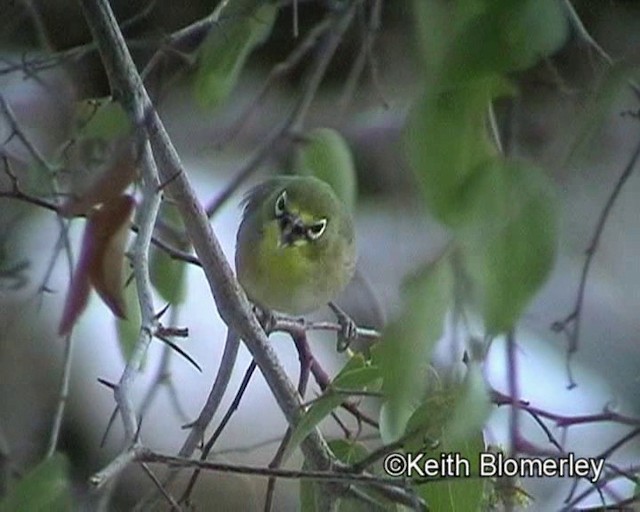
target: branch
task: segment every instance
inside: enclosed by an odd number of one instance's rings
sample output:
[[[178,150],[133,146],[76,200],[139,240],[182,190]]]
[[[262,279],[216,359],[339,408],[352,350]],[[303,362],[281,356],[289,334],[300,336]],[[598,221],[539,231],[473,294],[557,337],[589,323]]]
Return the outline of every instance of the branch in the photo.
[[[574,309],[563,320],[554,322],[551,328],[556,332],[565,332],[569,340],[567,365],[569,363],[569,359],[578,348],[582,310],[588,276],[592,262],[599,245],[601,236],[612,209],[622,189],[634,170],[640,156],[640,141],[639,141],[629,161],[614,186],[599,217],[590,243],[586,251],[586,256],[582,271]],[[576,386],[571,378],[570,387]]]
[[[155,112],[118,28],[107,0],[80,0],[103,60],[114,95],[137,126],[145,126],[153,148],[161,180],[168,183],[166,190],[177,205],[186,229],[203,269],[221,317],[226,324],[241,336],[262,372],[288,422],[294,426],[303,414],[300,397],[285,373],[269,343],[227,261],[202,207],[197,198],[161,120]],[[312,466],[319,469],[326,469],[332,465],[332,456],[324,438],[315,430],[302,445],[303,453]],[[141,113],[145,113],[144,123],[140,123]]]
[[[73,354],[74,344],[73,336],[66,336],[63,361],[63,369],[60,381],[57,406],[54,415],[46,453],[48,458],[53,455],[57,447],[61,427],[65,411],[71,375],[71,362]],[[11,170],[7,156],[3,154],[4,169],[12,185],[12,191],[8,193],[0,192],[0,197],[12,197],[51,209],[56,212],[56,218],[60,231],[59,246],[63,248],[67,257],[69,277],[73,274],[73,257],[67,231],[67,224],[61,215],[57,204],[48,202],[24,193],[20,188],[17,176]],[[33,160],[43,169],[47,171],[52,191],[58,198],[58,186],[54,170],[44,156],[25,134],[18,122],[10,106],[6,101],[2,94],[0,94],[0,110],[11,128],[11,132],[8,141],[15,135],[27,150]],[[53,269],[53,265],[58,253],[57,248],[39,290],[46,290],[46,284]]]

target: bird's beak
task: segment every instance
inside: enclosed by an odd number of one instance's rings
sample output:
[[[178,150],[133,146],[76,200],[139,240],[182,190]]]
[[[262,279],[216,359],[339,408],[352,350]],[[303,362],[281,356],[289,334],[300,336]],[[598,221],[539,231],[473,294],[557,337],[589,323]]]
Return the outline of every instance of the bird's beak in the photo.
[[[293,215],[289,215],[285,218],[281,220],[280,229],[279,247],[285,247],[294,245],[297,240],[304,236],[305,230],[304,222],[297,216]]]

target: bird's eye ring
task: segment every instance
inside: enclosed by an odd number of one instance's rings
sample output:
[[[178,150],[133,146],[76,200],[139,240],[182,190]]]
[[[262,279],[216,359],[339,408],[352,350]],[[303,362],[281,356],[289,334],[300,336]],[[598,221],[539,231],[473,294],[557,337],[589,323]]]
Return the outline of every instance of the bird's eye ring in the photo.
[[[311,240],[316,240],[322,236],[326,228],[327,224],[327,219],[322,219],[315,223],[308,226],[306,231],[307,237]]]
[[[274,209],[276,218],[278,218],[284,215],[286,211],[286,201],[287,197],[286,190],[283,190],[280,194],[276,200]]]

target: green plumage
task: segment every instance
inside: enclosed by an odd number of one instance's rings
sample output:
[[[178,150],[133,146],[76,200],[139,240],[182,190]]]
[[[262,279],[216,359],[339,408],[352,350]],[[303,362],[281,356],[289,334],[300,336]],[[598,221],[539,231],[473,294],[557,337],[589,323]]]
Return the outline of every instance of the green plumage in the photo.
[[[246,196],[243,218],[238,231],[236,253],[236,268],[239,280],[250,299],[262,308],[292,314],[301,314],[316,310],[336,297],[350,281],[354,273],[356,260],[353,221],[344,204],[338,199],[329,185],[313,177],[296,177],[273,178],[253,188]],[[324,218],[327,224],[319,237],[313,238],[307,230],[321,222]],[[276,203],[284,191],[286,198],[286,214],[277,216]],[[291,239],[282,234],[295,227],[294,235]]]

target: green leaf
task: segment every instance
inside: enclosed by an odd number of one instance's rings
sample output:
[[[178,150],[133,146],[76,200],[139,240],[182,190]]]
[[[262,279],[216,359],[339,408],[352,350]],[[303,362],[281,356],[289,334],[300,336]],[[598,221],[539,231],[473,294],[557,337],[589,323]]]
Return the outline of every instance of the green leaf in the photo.
[[[429,506],[430,510],[442,512],[468,512],[481,510],[486,480],[482,478],[452,478],[442,481],[428,482],[418,487],[421,496]],[[484,451],[485,447],[482,431],[478,430],[467,438],[454,444],[445,442],[435,450],[428,454],[429,458],[440,459],[440,454],[458,454],[460,458],[469,462],[469,475],[479,475],[479,454]],[[452,464],[455,471],[456,464]],[[457,467],[462,469],[462,464]]]
[[[68,477],[68,464],[66,458],[60,454],[55,454],[54,456],[43,461],[20,480],[15,487],[11,488],[0,504],[0,512],[21,512],[25,511],[34,512],[65,512],[73,510]]]
[[[200,47],[198,57],[198,69],[194,85],[194,90],[197,100],[204,106],[213,108],[225,101],[235,86],[248,57],[252,51],[266,40],[270,33],[279,9],[275,3],[267,2],[252,11],[227,16],[212,28]]]
[[[440,388],[430,390],[422,402],[415,410],[407,422],[404,434],[408,436],[405,448],[407,452],[420,452],[430,448],[433,444],[441,441],[445,430],[450,420],[458,392],[457,388],[451,389],[451,385]]]
[[[186,297],[186,289],[185,274],[186,266],[185,262],[174,259],[161,249],[155,246],[151,249],[150,264],[150,273],[151,281],[155,288],[163,299],[169,303],[175,305],[183,303]]]
[[[482,430],[492,410],[492,405],[483,375],[481,366],[475,362],[470,362],[463,383],[457,394],[453,408],[450,412],[444,434],[445,443],[455,445],[477,432]]]
[[[431,353],[436,343],[442,335],[444,318],[450,304],[452,295],[452,272],[447,258],[440,258],[435,264],[431,264],[410,279],[404,293],[404,308],[399,317],[386,328],[379,346],[379,354],[377,358],[383,378],[383,392],[387,401],[381,412],[381,420],[389,437],[384,440],[388,442],[399,438],[405,430],[405,426],[415,407],[416,392],[422,393],[424,369],[430,360]]]
[[[443,60],[442,79],[444,84],[457,85],[464,81],[471,80],[497,74],[504,74],[529,68],[542,59],[556,52],[567,38],[568,26],[565,12],[560,2],[556,0],[496,0],[486,3],[487,7],[479,14],[466,23],[453,40],[447,58]]]
[[[469,190],[468,208],[475,220],[469,223],[460,232],[463,260],[472,283],[476,299],[480,305],[487,330],[492,336],[505,332],[513,327],[532,297],[546,279],[554,263],[557,242],[556,217],[550,186],[539,171],[528,164],[496,160],[480,167],[475,171],[476,178]]]
[[[328,442],[330,448],[337,459],[346,464],[352,464],[364,458],[369,455],[369,452],[365,445],[349,439],[336,439]]]
[[[484,11],[484,0],[466,0],[455,2],[446,2],[439,0],[413,0],[413,10],[418,52],[424,64],[431,71],[427,75],[427,79],[438,79],[437,70],[441,69],[443,60],[446,56],[446,52],[455,38],[457,32],[472,18]]]
[[[131,130],[131,122],[119,102],[114,101],[109,97],[106,98],[90,99],[79,102],[76,109],[75,118],[75,125],[78,136],[83,138],[112,139],[126,135]]]
[[[151,247],[150,264],[150,274],[151,282],[162,298],[170,304],[175,305],[183,303],[186,298],[186,262],[177,260],[168,255],[165,251],[155,246]],[[177,229],[182,229],[182,224],[179,214],[176,208],[171,205],[163,204],[161,209],[162,219],[169,225]],[[178,249],[186,250],[186,247],[177,245]]]
[[[492,100],[510,91],[504,80],[495,77],[464,87],[443,91],[431,89],[416,103],[410,115],[405,134],[406,147],[409,160],[431,212],[439,221],[451,226],[458,225],[468,218],[464,205],[467,184],[475,167],[495,157],[497,151],[487,137],[486,122],[487,107]]]
[[[125,300],[127,304],[127,318],[124,319],[116,317],[116,325],[120,350],[124,360],[128,361],[132,354],[135,346],[140,335],[141,321],[141,316],[135,280],[131,279],[125,289]]]
[[[328,128],[318,128],[308,132],[301,143],[299,143],[296,149],[293,168],[297,174],[314,176],[330,184],[336,194],[352,212],[355,207],[357,192],[356,171],[352,154],[349,145],[338,131]]]
[[[378,368],[371,366],[366,362],[361,354],[357,354],[352,357],[322,396],[316,400],[302,417],[293,431],[283,458],[283,462],[287,460],[290,455],[321,421],[325,418],[335,409],[348,399],[347,394],[343,392],[350,390],[355,392],[363,390],[370,384],[380,378],[380,372]]]

